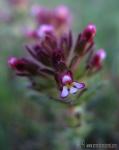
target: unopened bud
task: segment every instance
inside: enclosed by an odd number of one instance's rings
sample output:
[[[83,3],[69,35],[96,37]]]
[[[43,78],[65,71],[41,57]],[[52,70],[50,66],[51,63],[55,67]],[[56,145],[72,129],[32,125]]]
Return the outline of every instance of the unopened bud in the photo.
[[[60,6],[55,9],[55,13],[56,17],[62,21],[66,21],[69,17],[70,16],[69,13],[69,9],[65,6],[61,5],[63,6]]]
[[[91,57],[88,63],[88,68],[92,70],[96,69],[94,70],[99,70],[102,66],[102,64],[104,60],[106,57],[106,53],[104,49],[100,49],[96,52],[95,53],[94,55],[93,53],[92,59]]]
[[[96,34],[96,26],[92,24],[89,24],[83,31],[83,32],[79,34],[76,45],[75,50],[79,56],[83,56],[84,55],[93,47],[94,43],[94,38]]]
[[[24,58],[20,58],[12,57],[8,60],[8,64],[12,67],[11,68],[15,70],[18,75],[22,74],[26,75],[33,74],[37,74],[38,72],[37,73],[38,69],[39,66],[38,66],[30,60]]]
[[[96,34],[96,26],[93,24],[89,24],[84,30],[82,33],[82,38],[86,39],[88,41],[92,39],[93,41],[92,37],[93,39]]]
[[[18,59],[14,57],[11,57],[8,61],[8,63],[11,67],[12,68],[18,71],[24,71],[25,69],[25,63],[22,59]]]
[[[53,35],[54,33],[54,27],[51,25],[42,25],[37,31],[37,36],[41,38],[45,38],[46,35]]]

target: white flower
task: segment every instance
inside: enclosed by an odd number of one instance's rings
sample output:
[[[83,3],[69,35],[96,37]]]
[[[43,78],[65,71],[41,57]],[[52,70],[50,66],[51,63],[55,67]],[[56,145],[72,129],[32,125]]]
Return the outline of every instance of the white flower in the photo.
[[[61,97],[64,98],[68,96],[70,94],[74,94],[78,91],[85,87],[85,84],[83,83],[74,82],[72,78],[71,74],[67,74],[69,73],[65,74],[62,78],[62,82],[63,86],[61,93]]]

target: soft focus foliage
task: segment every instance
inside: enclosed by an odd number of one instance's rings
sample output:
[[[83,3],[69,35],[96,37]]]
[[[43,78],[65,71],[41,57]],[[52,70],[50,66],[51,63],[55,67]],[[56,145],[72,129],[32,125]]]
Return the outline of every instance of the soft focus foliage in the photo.
[[[21,0],[21,4],[17,3],[13,0],[1,0],[0,3],[0,65],[0,136],[0,150],[37,150],[41,149],[56,150],[79,150],[79,144],[83,140],[87,143],[110,143],[119,144],[119,103],[118,99],[119,93],[119,69],[118,65],[119,61],[119,21],[119,1],[117,0],[79,0],[75,1],[69,0],[51,0],[49,3],[49,0]],[[48,6],[49,8],[53,8],[58,5],[65,4],[70,8],[73,17],[72,26],[72,30],[75,31],[75,36],[79,32],[89,23],[93,23],[97,25],[96,49],[100,49],[100,46],[106,50],[107,56],[103,71],[95,76],[91,77],[87,84],[95,83],[89,90],[87,95],[82,95],[82,100],[86,99],[84,104],[81,108],[80,105],[73,110],[73,108],[61,103],[57,103],[43,95],[30,90],[28,82],[26,79],[16,78],[15,74],[9,69],[7,62],[8,58],[12,55],[19,56],[27,55],[23,46],[31,40],[23,36],[24,30],[28,27],[34,27],[34,19],[31,17],[30,10],[33,4],[38,4],[44,6]],[[81,120],[81,127],[76,127],[77,123],[83,118],[83,123]],[[101,86],[103,81],[103,88]],[[102,77],[102,81],[99,81]],[[84,106],[87,109],[83,109]]]

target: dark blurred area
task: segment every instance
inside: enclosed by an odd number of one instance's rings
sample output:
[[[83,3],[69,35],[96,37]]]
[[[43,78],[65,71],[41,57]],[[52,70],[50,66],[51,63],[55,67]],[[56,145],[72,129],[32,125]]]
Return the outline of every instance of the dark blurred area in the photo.
[[[82,139],[87,143],[96,144],[116,144],[115,147],[101,149],[119,149],[119,80],[119,41],[119,0],[79,0],[75,1],[69,0],[29,0],[1,0],[0,3],[0,70],[0,150],[80,150],[79,145]],[[103,92],[98,91],[90,100],[86,105],[86,110],[90,116],[87,116],[87,124],[80,128],[76,128],[67,127],[66,123],[66,119],[63,113],[67,110],[67,106],[51,101],[45,95],[40,95],[27,88],[29,86],[27,79],[16,77],[14,73],[10,69],[7,62],[9,57],[14,55],[19,56],[26,54],[24,47],[25,43],[31,42],[23,34],[25,27],[34,27],[34,20],[30,14],[32,5],[37,4],[51,8],[55,7],[62,4],[68,6],[73,16],[72,29],[76,35],[89,23],[94,23],[97,27],[96,44],[96,48],[103,48],[107,51],[107,56],[103,70],[104,74],[102,77],[106,82],[106,86],[104,83]],[[78,135],[79,131],[81,136]]]

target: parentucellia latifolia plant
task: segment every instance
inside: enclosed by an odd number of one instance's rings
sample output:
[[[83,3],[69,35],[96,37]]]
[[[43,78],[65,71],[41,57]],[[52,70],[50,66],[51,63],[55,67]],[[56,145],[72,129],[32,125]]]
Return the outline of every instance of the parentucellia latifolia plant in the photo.
[[[75,111],[78,105],[80,108],[82,104],[86,99],[90,99],[90,97],[95,91],[97,87],[94,85],[98,84],[95,77],[99,72],[102,68],[103,64],[106,54],[105,50],[101,48],[102,49],[95,50],[95,44],[94,39],[96,35],[96,26],[92,23],[88,24],[75,38],[70,28],[72,17],[68,8],[64,6],[60,6],[52,10],[42,7],[38,6],[34,6],[31,11],[33,16],[36,20],[36,29],[27,29],[24,34],[33,41],[25,45],[25,48],[31,56],[24,56],[21,58],[11,57],[8,61],[9,66],[13,69],[18,76],[27,78],[31,84],[31,88],[39,93],[41,93],[48,97],[49,99],[66,104],[71,106],[70,113]],[[94,83],[92,81],[94,77]],[[103,81],[103,79],[99,79]]]

